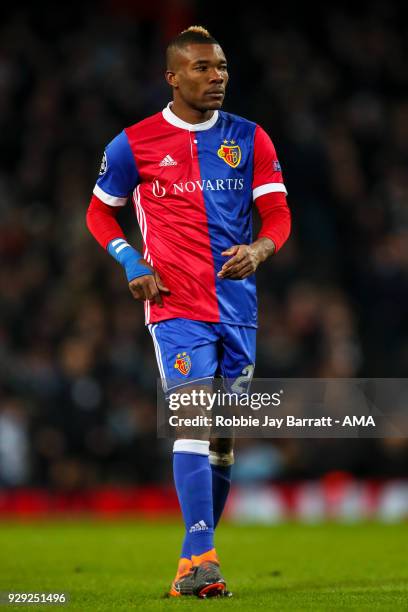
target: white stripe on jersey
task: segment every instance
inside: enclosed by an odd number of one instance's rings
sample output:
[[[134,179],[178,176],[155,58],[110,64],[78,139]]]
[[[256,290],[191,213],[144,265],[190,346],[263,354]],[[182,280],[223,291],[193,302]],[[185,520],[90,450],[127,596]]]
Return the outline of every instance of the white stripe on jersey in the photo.
[[[157,362],[161,379],[162,381],[163,391],[166,392],[167,390],[167,385],[165,373],[162,359],[160,347],[156,337],[155,331],[157,327],[157,323],[156,325],[148,325],[148,328],[152,336],[154,344]]]
[[[282,183],[269,183],[256,187],[253,191],[253,200],[260,196],[268,193],[277,192],[284,192],[287,196],[287,191],[285,185]]]
[[[128,198],[126,197],[118,197],[108,194],[104,191],[96,184],[93,190],[94,195],[100,199],[101,201],[110,206],[117,207],[126,205]]]
[[[133,193],[133,199],[135,207],[135,210],[138,222],[142,235],[145,246],[143,256],[149,264],[153,266],[153,261],[148,249],[147,244],[147,224],[144,210],[141,204],[140,199],[140,186],[138,185]],[[146,300],[144,304],[145,314],[145,323],[148,324],[150,323],[150,301]]]

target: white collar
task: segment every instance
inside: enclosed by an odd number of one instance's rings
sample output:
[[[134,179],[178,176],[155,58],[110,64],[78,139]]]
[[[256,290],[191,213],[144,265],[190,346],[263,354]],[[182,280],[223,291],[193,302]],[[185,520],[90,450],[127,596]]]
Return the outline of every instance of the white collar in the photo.
[[[163,109],[162,113],[165,120],[174,126],[183,129],[191,131],[200,131],[207,130],[214,126],[218,119],[218,112],[219,111],[215,110],[211,118],[204,122],[196,124],[191,124],[184,121],[174,114],[175,113],[171,110],[171,106],[173,102],[169,102],[169,104]]]

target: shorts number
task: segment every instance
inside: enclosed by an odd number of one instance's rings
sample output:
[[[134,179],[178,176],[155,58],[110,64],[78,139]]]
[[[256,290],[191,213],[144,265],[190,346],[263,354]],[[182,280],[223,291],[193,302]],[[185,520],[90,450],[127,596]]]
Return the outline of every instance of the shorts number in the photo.
[[[231,390],[235,393],[245,393],[247,389],[246,388],[253,376],[254,369],[254,365],[251,364],[247,366],[242,370],[242,375],[237,378],[234,383],[231,387]]]

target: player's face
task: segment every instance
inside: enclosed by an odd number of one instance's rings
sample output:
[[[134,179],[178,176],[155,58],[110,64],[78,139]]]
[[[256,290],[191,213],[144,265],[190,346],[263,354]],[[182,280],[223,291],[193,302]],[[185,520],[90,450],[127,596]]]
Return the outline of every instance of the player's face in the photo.
[[[225,90],[228,80],[227,64],[225,56],[220,46],[213,44],[191,44],[182,49],[178,55],[174,72],[170,72],[171,77],[167,79],[184,103],[192,108],[202,111],[219,109],[223,103],[225,95]]]

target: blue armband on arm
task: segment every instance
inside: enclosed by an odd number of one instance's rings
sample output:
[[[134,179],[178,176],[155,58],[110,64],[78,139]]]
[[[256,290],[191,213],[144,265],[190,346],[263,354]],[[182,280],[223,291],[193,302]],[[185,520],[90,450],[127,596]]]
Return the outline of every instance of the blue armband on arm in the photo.
[[[117,238],[109,242],[107,246],[107,250],[113,258],[121,264],[125,271],[128,282],[130,282],[136,278],[145,275],[153,275],[153,272],[143,264],[138,261],[144,257],[122,238]]]

